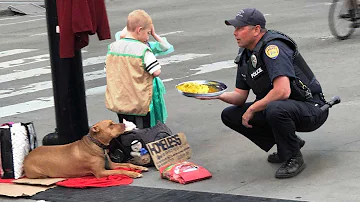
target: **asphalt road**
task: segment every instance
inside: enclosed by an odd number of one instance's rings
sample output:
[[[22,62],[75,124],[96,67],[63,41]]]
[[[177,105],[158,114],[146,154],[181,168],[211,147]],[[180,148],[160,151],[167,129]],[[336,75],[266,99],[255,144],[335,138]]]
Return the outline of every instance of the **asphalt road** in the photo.
[[[327,18],[330,2],[322,0],[279,1],[252,0],[244,2],[232,0],[219,1],[215,0],[178,1],[174,0],[136,1],[111,1],[106,2],[112,36],[125,26],[127,14],[133,10],[140,8],[146,10],[152,17],[157,33],[164,35],[175,48],[175,53],[160,58],[163,65],[161,76],[167,89],[166,99],[169,116],[167,124],[174,132],[185,132],[193,151],[192,161],[208,169],[214,178],[185,186],[160,179],[159,173],[154,170],[144,174],[144,178],[135,180],[133,184],[141,186],[201,191],[287,199],[317,201],[360,201],[359,182],[360,175],[359,130],[358,122],[360,118],[356,115],[360,105],[360,98],[358,72],[360,40],[359,29],[349,40],[339,41],[331,36],[328,26]],[[230,91],[234,88],[236,69],[232,62],[236,55],[238,48],[233,36],[233,28],[224,25],[224,20],[233,18],[239,10],[247,7],[255,7],[265,14],[267,21],[267,28],[282,31],[297,41],[300,51],[320,81],[327,98],[337,95],[342,98],[342,103],[332,108],[327,122],[315,132],[298,134],[307,142],[302,150],[307,167],[300,175],[292,179],[280,180],[274,178],[274,174],[280,165],[269,164],[266,160],[267,154],[259,149],[247,139],[224,126],[220,118],[221,111],[228,105],[219,101],[202,101],[182,96],[173,88],[177,83],[188,80],[205,79],[218,80],[227,84]],[[0,123],[11,121],[34,121],[39,140],[56,127],[52,96],[52,90],[45,14],[34,16],[0,16]],[[90,125],[104,119],[118,120],[115,114],[107,110],[104,104],[104,94],[105,76],[103,72],[103,62],[108,46],[114,39],[99,41],[96,36],[91,36],[89,46],[83,48],[84,75],[86,82],[87,96],[86,100]]]

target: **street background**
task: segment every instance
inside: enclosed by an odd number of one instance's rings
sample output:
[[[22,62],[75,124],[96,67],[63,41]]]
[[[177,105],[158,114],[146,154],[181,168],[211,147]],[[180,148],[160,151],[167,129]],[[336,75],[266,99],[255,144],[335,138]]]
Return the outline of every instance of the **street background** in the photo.
[[[349,40],[339,41],[330,35],[327,18],[331,1],[319,0],[306,0],[290,1],[274,0],[270,1],[260,0],[239,1],[233,0],[181,0],[128,1],[120,0],[107,0],[107,10],[112,36],[111,40],[99,41],[96,35],[90,37],[90,45],[82,49],[83,66],[87,97],[86,97],[89,125],[104,119],[118,120],[115,114],[107,110],[104,103],[105,75],[103,71],[107,45],[114,41],[114,34],[126,25],[127,14],[135,9],[145,9],[153,19],[156,32],[166,37],[175,48],[175,52],[166,56],[159,57],[162,68],[161,78],[165,83],[167,91],[165,96],[169,117],[166,123],[174,133],[184,132],[193,151],[191,161],[208,169],[214,175],[211,179],[187,185],[182,185],[161,179],[159,173],[154,169],[144,174],[144,178],[134,180],[133,185],[151,187],[200,191],[297,200],[320,201],[360,201],[360,149],[359,122],[360,90],[359,69],[360,30],[356,30]],[[255,7],[265,14],[268,29],[274,29],[284,32],[296,41],[302,54],[322,85],[325,95],[329,100],[336,95],[341,96],[342,102],[331,109],[327,122],[319,129],[310,133],[298,133],[306,142],[302,150],[307,167],[304,171],[294,178],[282,180],[275,179],[274,175],[279,166],[267,162],[267,154],[241,135],[231,130],[222,124],[220,116],[222,110],[229,105],[218,101],[202,101],[180,95],[175,88],[176,84],[185,81],[202,79],[222,81],[228,85],[228,91],[233,91],[235,83],[236,69],[233,61],[236,56],[238,48],[233,35],[234,27],[225,26],[224,20],[234,18],[239,10],[247,7]],[[0,16],[0,123],[11,121],[34,122],[40,145],[43,137],[54,130],[56,126],[50,67],[46,19],[45,15]],[[0,1],[0,6],[5,5],[6,1]],[[275,146],[269,153],[276,151]],[[250,96],[249,100],[253,100],[255,96]]]

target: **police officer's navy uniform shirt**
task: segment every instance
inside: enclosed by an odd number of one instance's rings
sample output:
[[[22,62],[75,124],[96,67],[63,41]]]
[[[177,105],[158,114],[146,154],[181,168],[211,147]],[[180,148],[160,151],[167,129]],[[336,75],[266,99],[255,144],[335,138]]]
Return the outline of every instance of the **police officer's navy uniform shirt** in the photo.
[[[279,53],[277,57],[273,59],[273,58],[268,57],[264,51],[263,52],[261,56],[264,63],[268,72],[271,82],[273,82],[275,78],[279,77],[280,76],[286,76],[290,78],[294,78],[296,77],[295,70],[293,66],[293,58],[294,51],[287,45],[283,42],[279,40],[274,40],[270,42],[265,46],[264,50],[269,46],[270,45],[276,45],[279,49]],[[236,88],[242,89],[245,90],[250,90],[250,88],[247,84],[242,78],[242,76],[239,70],[238,69],[236,83]],[[249,59],[252,54],[252,51],[245,49],[243,53],[241,54],[247,54]]]

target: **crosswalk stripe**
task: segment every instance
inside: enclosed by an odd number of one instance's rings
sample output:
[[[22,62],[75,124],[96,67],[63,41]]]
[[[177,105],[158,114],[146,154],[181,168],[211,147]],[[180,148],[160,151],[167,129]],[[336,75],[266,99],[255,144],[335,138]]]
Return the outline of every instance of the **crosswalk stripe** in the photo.
[[[209,64],[203,65],[200,66],[200,67],[193,69],[189,69],[192,71],[198,71],[195,73],[191,75],[194,75],[202,74],[215,71],[222,69],[231,68],[236,67],[234,60],[230,60],[226,61],[222,61]]]
[[[38,98],[34,100],[22,103],[10,105],[3,107],[0,108],[0,118],[28,112],[49,108],[54,106],[54,100],[53,96],[49,97],[44,97]],[[105,92],[106,86],[98,86],[100,87],[91,88],[85,91],[87,96],[100,94]]]
[[[47,19],[45,18],[38,18],[40,19],[36,19],[24,21],[16,22],[4,24],[0,24],[0,28],[2,26],[12,25],[17,24],[30,22],[42,20]]]
[[[189,53],[187,54],[180,54],[171,56],[166,58],[158,59],[159,62],[161,66],[166,65],[173,63],[177,63],[185,61],[190,60],[197,58],[212,55],[210,54],[199,54]]]
[[[3,83],[19,79],[32,78],[30,77],[38,76],[51,73],[50,65],[45,67],[37,68],[25,71],[21,71],[8,74],[0,75],[0,83]],[[93,57],[83,60],[83,67],[91,65],[104,63],[105,57],[106,56],[101,56],[97,57]],[[30,86],[38,85],[35,83]],[[27,87],[22,87],[25,88],[29,88]],[[1,95],[0,98],[2,97]]]
[[[5,69],[29,64],[41,62],[49,60],[49,54],[42,54],[44,55],[39,55],[25,58],[19,59],[3,62],[0,63],[0,69]]]
[[[45,74],[51,73],[50,65],[49,66],[40,68],[32,69],[25,71],[16,72],[8,74],[2,75],[0,75],[0,83],[3,83],[15,80],[29,78],[42,75]]]
[[[54,100],[52,96],[50,97],[44,97],[38,98],[34,100],[22,103],[1,107],[0,108],[0,118],[7,117],[5,116],[10,116],[22,113],[34,111],[47,108],[54,106]],[[208,73],[213,71],[217,71],[222,69],[231,68],[235,67],[232,60],[223,61],[210,64],[202,65],[198,68],[192,70],[199,70],[201,74]],[[101,94],[105,93],[106,86],[100,86],[92,88],[86,90],[86,95],[89,96]],[[88,74],[93,74],[92,77],[88,77],[86,80],[97,77],[100,78],[104,77],[104,70],[94,71]],[[199,75],[195,73],[195,74],[184,76],[185,77],[175,78],[163,79],[163,83],[171,81],[185,78],[189,77],[193,75]],[[206,69],[208,67],[214,67],[209,69]],[[52,83],[47,83],[48,86]]]
[[[31,101],[17,104],[1,107],[0,118],[8,116],[10,116],[22,113],[34,111],[51,107],[55,106],[54,105],[54,98],[52,97],[42,97]]]
[[[165,33],[158,35],[161,36],[166,36],[170,35],[184,32],[185,31],[175,31],[171,32]]]
[[[1,51],[0,53],[0,57],[10,56],[12,55],[24,53],[39,50],[37,49],[12,49],[14,50]]]
[[[23,86],[19,89],[12,89],[4,90],[0,91],[0,98],[5,98],[24,94],[31,93],[43,90],[52,89],[52,81],[44,81],[30,84],[25,86]],[[189,53],[187,54],[181,54],[159,59],[160,64],[165,66],[170,64],[177,63],[193,59],[210,55],[211,54],[199,54]],[[18,77],[26,78],[31,75],[35,76],[37,72],[38,74],[46,72],[50,73],[50,69],[41,68],[37,68],[32,70],[4,75],[0,77],[0,83],[2,83],[1,79],[8,80],[8,81],[13,80]],[[89,81],[107,77],[104,70],[96,70],[98,71],[88,72],[84,74],[84,80]],[[87,66],[92,65],[104,63],[106,56],[97,56],[99,57],[94,57],[83,60],[83,66]]]
[[[42,62],[47,61],[50,59],[50,55],[48,54],[43,54],[41,55],[40,55],[29,57],[19,59],[3,62],[0,63],[0,70],[3,69],[11,68],[25,65]],[[80,51],[83,53],[84,53],[88,52],[85,50]]]

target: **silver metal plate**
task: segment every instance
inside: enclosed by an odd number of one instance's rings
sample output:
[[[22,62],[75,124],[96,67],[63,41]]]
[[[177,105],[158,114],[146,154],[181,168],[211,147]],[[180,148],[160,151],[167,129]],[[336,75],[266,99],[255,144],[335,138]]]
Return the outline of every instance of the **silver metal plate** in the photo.
[[[220,95],[225,92],[227,88],[226,84],[223,83],[218,81],[210,80],[195,80],[193,81],[188,81],[180,83],[175,86],[179,93],[185,96],[190,97],[212,97]],[[179,90],[177,87],[186,83],[191,83],[204,84],[212,87],[216,89],[217,91],[215,92],[203,94],[191,93],[184,92]]]

